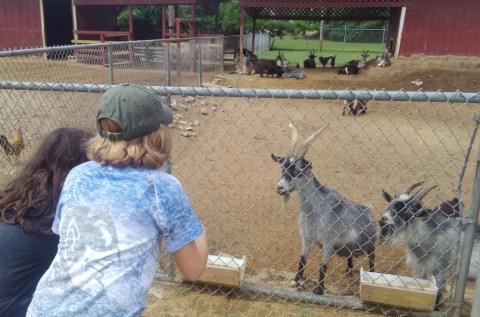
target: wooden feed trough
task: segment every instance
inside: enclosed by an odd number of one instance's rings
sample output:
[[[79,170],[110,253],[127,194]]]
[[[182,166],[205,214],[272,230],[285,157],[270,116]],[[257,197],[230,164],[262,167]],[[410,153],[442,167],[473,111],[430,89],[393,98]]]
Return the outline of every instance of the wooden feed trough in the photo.
[[[366,272],[361,267],[360,274],[360,299],[365,302],[373,302],[373,303],[420,311],[433,311],[438,291],[435,281],[433,277],[429,280],[403,276],[372,272]]]
[[[196,282],[200,282],[208,284],[213,284],[230,287],[239,287],[243,280],[246,262],[246,258],[245,256],[241,259],[223,256],[209,255],[208,256],[207,264],[205,270]],[[184,278],[176,266],[176,274],[183,279]]]

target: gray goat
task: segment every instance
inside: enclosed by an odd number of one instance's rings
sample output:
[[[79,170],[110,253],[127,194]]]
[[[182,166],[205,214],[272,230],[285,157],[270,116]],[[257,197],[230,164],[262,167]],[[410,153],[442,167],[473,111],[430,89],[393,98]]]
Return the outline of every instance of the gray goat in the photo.
[[[288,63],[284,63],[283,66],[283,71],[284,69],[283,76],[284,77],[289,78],[304,79],[307,77],[305,72],[304,69],[298,68],[290,68],[288,65]]]
[[[307,262],[307,257],[312,244],[317,244],[323,249],[319,272],[319,280],[313,291],[316,295],[323,295],[325,291],[324,280],[330,258],[335,254],[347,258],[347,274],[352,275],[352,258],[365,254],[369,257],[369,270],[374,271],[375,247],[375,242],[377,238],[377,231],[369,206],[363,206],[346,199],[336,191],[318,182],[312,172],[312,164],[303,158],[311,144],[327,126],[314,133],[296,150],[298,131],[292,124],[292,145],[286,156],[282,157],[271,154],[272,159],[280,164],[282,168],[282,174],[277,184],[277,193],[284,196],[285,202],[289,200],[291,191],[299,190],[300,215],[299,224],[302,243],[302,250],[297,273],[292,282],[297,288],[304,279],[304,269]]]
[[[381,218],[379,222],[381,229],[380,242],[388,242],[393,238],[402,243],[406,249],[407,259],[407,265],[416,278],[430,279],[433,275],[439,288],[436,303],[437,310],[447,282],[458,270],[458,241],[462,242],[465,229],[459,216],[458,198],[443,203],[431,210],[426,208],[421,201],[429,191],[436,187],[423,188],[414,194],[409,193],[424,182],[415,182],[393,197],[385,191],[381,192],[389,204],[386,212]],[[480,259],[480,229],[477,225],[472,256],[469,269],[468,278],[476,278]]]

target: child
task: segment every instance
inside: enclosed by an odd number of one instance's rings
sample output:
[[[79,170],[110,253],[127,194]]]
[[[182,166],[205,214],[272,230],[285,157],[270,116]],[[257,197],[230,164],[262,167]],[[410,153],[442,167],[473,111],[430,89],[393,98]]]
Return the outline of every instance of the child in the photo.
[[[91,161],[81,165],[72,170],[65,183],[52,229],[60,235],[58,253],[49,269],[40,281],[28,311],[27,316],[139,316],[145,307],[147,292],[152,283],[159,258],[159,243],[165,238],[167,250],[171,252],[184,277],[191,280],[197,279],[205,268],[208,254],[205,232],[179,182],[172,176],[160,170],[171,151],[171,137],[168,125],[173,121],[172,112],[150,88],[132,84],[124,84],[110,89],[102,96],[98,110],[96,123],[98,134],[89,144],[87,152]]]
[[[94,135],[82,130],[71,128],[60,128],[48,134],[17,176],[10,181],[0,193],[0,248],[2,255],[0,259],[0,316],[25,316],[29,304],[38,282],[51,263],[57,251],[59,237],[52,233],[51,227],[62,187],[68,172],[75,166],[88,161],[83,144]]]

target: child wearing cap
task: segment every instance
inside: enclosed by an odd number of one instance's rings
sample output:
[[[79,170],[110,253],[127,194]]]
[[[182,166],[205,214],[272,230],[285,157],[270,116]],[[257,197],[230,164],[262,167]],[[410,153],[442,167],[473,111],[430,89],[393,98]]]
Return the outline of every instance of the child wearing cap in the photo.
[[[159,169],[169,157],[171,149],[171,137],[168,126],[174,120],[171,111],[152,90],[139,85],[127,84],[111,88],[104,93],[99,104],[96,123],[98,134],[88,144],[87,153],[91,161],[78,166],[69,173],[63,188],[52,229],[60,236],[58,252],[52,264],[40,281],[26,316],[139,316],[145,307],[147,292],[152,283],[160,254],[160,242],[165,239],[167,251],[171,252],[183,276],[191,280],[197,279],[205,269],[208,253],[205,232],[178,180]]]

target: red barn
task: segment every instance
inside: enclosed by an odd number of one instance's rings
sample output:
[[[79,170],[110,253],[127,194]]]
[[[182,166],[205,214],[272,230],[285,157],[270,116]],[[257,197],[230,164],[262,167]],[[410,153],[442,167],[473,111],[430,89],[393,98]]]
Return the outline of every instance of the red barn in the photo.
[[[480,10],[480,1],[464,0],[452,1],[448,0],[317,0],[292,1],[288,0],[239,0],[242,15],[246,13],[253,17],[254,21],[258,19],[315,20],[388,20],[389,26],[387,43],[392,43],[396,55],[408,56],[413,54],[444,55],[455,55],[476,56],[480,55],[480,21],[477,14]]]
[[[480,1],[464,0],[307,0],[300,1],[282,0],[239,0],[242,14],[247,13],[256,19],[297,19],[316,20],[381,19],[389,21],[388,39],[393,38],[395,53],[404,56],[421,53],[431,55],[455,55],[480,56],[480,20],[476,15],[480,10]],[[195,0],[14,0],[0,0],[0,49],[64,45],[70,44],[75,30],[113,30],[116,25],[115,12],[117,5],[144,5],[185,4],[209,6],[216,10],[219,1]]]
[[[47,46],[63,45],[68,44],[72,37],[72,10],[70,0],[63,0],[59,1],[51,0],[0,0],[0,50],[12,48],[27,48]]]
[[[130,6],[153,5],[162,6],[164,10],[166,5],[191,5],[192,20],[195,20],[195,7],[200,6],[208,12],[217,15],[219,3],[225,0],[14,0],[0,0],[0,50],[18,48],[27,48],[49,46],[70,45],[73,39],[97,40],[102,40],[101,35],[103,35],[105,40],[112,40],[133,38],[132,22],[130,17],[130,30],[126,32],[119,32],[117,25],[117,12],[119,6]],[[163,36],[183,36],[183,34],[169,34],[163,24]],[[192,27],[190,35],[197,34]]]

